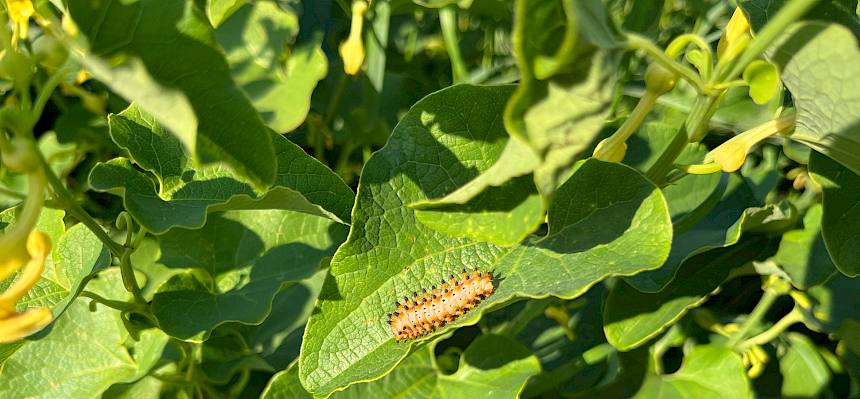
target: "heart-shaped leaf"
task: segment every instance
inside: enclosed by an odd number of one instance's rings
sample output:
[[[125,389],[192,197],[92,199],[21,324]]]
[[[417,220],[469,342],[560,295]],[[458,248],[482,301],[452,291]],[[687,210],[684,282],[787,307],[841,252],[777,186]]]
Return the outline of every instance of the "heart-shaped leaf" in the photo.
[[[496,293],[467,315],[432,336],[457,326],[475,323],[483,311],[504,304],[516,297],[577,297],[595,283],[611,275],[630,275],[661,265],[667,256],[671,233],[671,221],[661,192],[638,172],[627,166],[590,160],[580,163],[571,178],[559,188],[548,212],[549,232],[546,237],[529,239],[521,245],[508,248],[439,233],[416,221],[415,211],[405,205],[447,195],[493,165],[483,154],[490,153],[489,144],[501,139],[480,128],[501,112],[510,89],[503,87],[454,86],[424,98],[407,113],[395,129],[388,145],[369,159],[362,173],[350,237],[331,260],[331,278],[326,281],[306,330],[300,362],[302,384],[316,395],[325,395],[353,383],[381,376],[405,358],[414,342],[396,343],[386,321],[397,299],[433,285],[464,268],[492,272],[495,277]]]

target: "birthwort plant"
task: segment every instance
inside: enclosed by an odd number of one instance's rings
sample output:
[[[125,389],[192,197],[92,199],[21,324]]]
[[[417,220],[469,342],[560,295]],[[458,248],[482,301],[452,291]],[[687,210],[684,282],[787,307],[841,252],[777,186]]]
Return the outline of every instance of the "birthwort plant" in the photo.
[[[437,398],[578,397],[860,397],[860,35],[857,0],[257,0],[3,0],[0,18],[0,396],[59,398],[433,397]]]

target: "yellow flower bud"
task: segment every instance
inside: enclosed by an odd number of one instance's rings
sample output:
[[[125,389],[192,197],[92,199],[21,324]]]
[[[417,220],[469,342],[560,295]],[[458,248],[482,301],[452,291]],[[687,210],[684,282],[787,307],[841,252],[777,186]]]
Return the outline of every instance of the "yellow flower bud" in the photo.
[[[63,29],[69,36],[69,37],[73,38],[77,37],[79,33],[79,29],[75,22],[71,18],[71,17],[68,13],[64,13],[62,18],[61,25]]]
[[[718,59],[723,59],[723,55],[727,53],[730,48],[740,46],[744,47],[748,43],[750,28],[748,21],[740,8],[737,6],[718,44],[717,51]],[[741,49],[733,49],[732,53],[737,54]]]
[[[593,153],[593,157],[603,161],[620,163],[624,158],[626,154],[627,146],[624,141],[618,142],[618,140],[613,140],[613,137],[607,138],[601,141],[596,147]]]
[[[754,379],[761,375],[764,370],[769,358],[768,354],[758,345],[754,345],[747,351],[743,353],[744,363],[748,364],[749,368],[747,371],[747,376],[752,379]]]
[[[349,37],[340,45],[339,52],[344,64],[344,70],[347,75],[356,75],[360,70],[365,58],[365,51],[362,38],[362,32],[364,19],[364,15],[368,8],[367,4],[360,0],[353,3],[351,27]]]
[[[769,137],[775,134],[788,129],[794,126],[794,115],[770,121],[740,134],[725,142],[707,154],[704,160],[704,164],[715,163],[719,164],[724,172],[733,172],[739,170],[743,164],[747,155],[756,144]]]

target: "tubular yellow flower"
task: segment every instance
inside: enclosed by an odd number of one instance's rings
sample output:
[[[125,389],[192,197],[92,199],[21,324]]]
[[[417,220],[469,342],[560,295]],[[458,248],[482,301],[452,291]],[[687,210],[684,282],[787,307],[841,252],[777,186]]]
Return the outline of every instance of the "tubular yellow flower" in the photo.
[[[754,146],[763,140],[775,134],[789,129],[794,126],[794,115],[784,117],[772,120],[738,135],[722,144],[707,154],[704,160],[705,164],[715,163],[721,166],[722,171],[727,172],[733,172],[738,170],[743,164],[747,155]]]
[[[362,32],[364,19],[364,15],[368,9],[367,4],[363,1],[359,0],[352,4],[352,16],[350,33],[348,38],[343,42],[339,48],[339,52],[343,61],[345,73],[349,75],[356,75],[360,70],[365,58],[365,51],[362,38]]]
[[[657,63],[653,63],[648,66],[645,74],[646,90],[643,96],[620,128],[609,137],[603,140],[598,144],[593,152],[594,158],[610,162],[620,162],[624,159],[627,149],[626,140],[632,136],[655,106],[658,97],[673,89],[677,81],[678,76]]]
[[[51,311],[46,308],[33,308],[20,313],[16,313],[11,317],[0,321],[0,343],[11,343],[34,333],[48,325],[53,319]]]
[[[16,312],[16,303],[34,286],[41,276],[45,261],[51,250],[51,243],[48,236],[38,231],[33,231],[28,238],[26,248],[31,258],[18,278],[4,293],[0,294],[0,343],[8,343],[22,338],[44,327],[52,321],[53,317],[50,309],[44,307],[28,309],[22,312]]]
[[[15,24],[15,33],[13,41],[17,42],[17,39],[22,37],[26,38],[28,34],[29,19],[35,14],[35,11],[31,0],[6,0],[7,8],[9,16]]]
[[[42,209],[44,198],[44,192],[46,184],[45,178],[41,171],[34,171],[28,175],[29,188],[26,202],[13,227],[5,234],[0,237],[0,254],[4,254],[0,259],[0,279],[4,279],[25,265],[31,257],[27,250],[28,236],[35,226]]]
[[[15,308],[16,304],[35,284],[39,279],[42,273],[44,267],[44,263],[51,250],[51,242],[49,237],[43,233],[36,231],[32,231],[29,235],[26,245],[26,249],[30,256],[27,266],[23,269],[17,280],[4,292],[0,296],[0,319],[4,319],[9,317],[15,313]]]
[[[750,27],[748,21],[740,8],[737,6],[718,44],[717,51],[718,58],[721,64],[728,61],[740,52],[745,47],[749,40],[750,36]]]

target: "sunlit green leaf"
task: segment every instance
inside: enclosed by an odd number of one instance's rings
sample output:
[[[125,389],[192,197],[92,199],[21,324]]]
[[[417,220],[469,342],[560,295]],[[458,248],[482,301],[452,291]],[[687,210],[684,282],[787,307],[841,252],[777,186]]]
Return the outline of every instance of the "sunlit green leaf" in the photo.
[[[518,296],[539,297],[550,295],[573,299],[607,276],[632,274],[661,265],[668,251],[671,228],[667,207],[659,191],[640,174],[627,166],[592,160],[584,161],[558,192],[548,212],[549,232],[545,238],[534,238],[510,249],[438,233],[420,223],[407,204],[446,195],[490,167],[493,163],[475,155],[485,153],[489,139],[475,140],[461,137],[466,120],[456,117],[440,118],[441,111],[453,107],[462,111],[457,115],[476,115],[478,111],[490,113],[503,107],[505,88],[458,86],[431,95],[415,105],[397,126],[388,145],[369,160],[362,173],[350,237],[331,260],[331,278],[326,281],[308,326],[301,356],[300,376],[305,387],[315,394],[324,395],[352,383],[382,375],[407,355],[413,343],[395,343],[386,319],[396,299],[439,283],[439,279],[464,268],[493,272],[497,291],[475,310],[442,330],[477,322],[478,314]],[[342,342],[351,342],[349,354],[339,349]]]
[[[38,340],[25,342],[15,353],[4,362],[0,372],[0,396],[7,397],[51,398],[65,397],[73,398],[98,397],[114,383],[131,382],[143,377],[154,364],[167,341],[167,336],[156,330],[142,332],[139,342],[127,342],[128,333],[121,322],[119,312],[104,306],[96,306],[94,311],[89,308],[87,301],[81,298],[72,302],[65,313],[53,324],[50,334]],[[118,269],[114,269],[100,276],[102,286],[122,287]],[[98,285],[90,288],[102,295],[122,300],[99,289]],[[117,292],[114,287],[110,291]]]
[[[860,120],[860,82],[856,78],[860,72],[860,50],[857,39],[849,30],[839,25],[814,22],[793,24],[782,37],[771,54],[771,59],[781,70],[781,79],[792,94],[797,111],[796,127],[790,137],[835,160],[855,173],[860,175],[860,136],[856,135]]]
[[[633,397],[640,398],[684,398],[695,399],[722,398],[729,394],[733,397],[740,398],[748,398],[752,397],[749,383],[740,356],[729,348],[705,345],[701,345],[694,348],[686,354],[683,364],[677,372],[666,375],[648,375],[640,391]]]
[[[327,59],[317,44],[312,42],[297,44],[285,55],[287,46],[292,44],[298,32],[298,17],[273,2],[253,2],[236,10],[216,29],[216,37],[225,51],[234,81],[250,100],[268,126],[277,132],[284,133],[293,130],[303,122],[310,107],[311,95],[318,81],[327,74]]]
[[[281,136],[269,133],[277,150],[278,172],[275,185],[269,191],[257,192],[228,169],[220,165],[195,167],[191,159],[187,157],[179,141],[169,134],[149,115],[133,105],[121,113],[110,117],[111,135],[116,144],[129,152],[130,159],[118,158],[97,165],[90,174],[90,185],[96,190],[109,192],[122,196],[126,208],[136,220],[152,233],[161,234],[173,227],[199,228],[205,222],[207,212],[232,209],[288,209],[347,221],[353,196],[351,190],[330,170],[308,155],[300,148]],[[151,174],[140,172],[132,162]]]
[[[207,162],[224,161],[260,189],[276,181],[277,163],[270,132],[250,102],[232,80],[228,64],[209,24],[193,2],[164,2],[157,0],[111,1],[107,4],[100,0],[72,0],[68,4],[69,13],[89,43],[78,52],[87,70],[121,96],[137,102],[178,138],[196,161]]]

